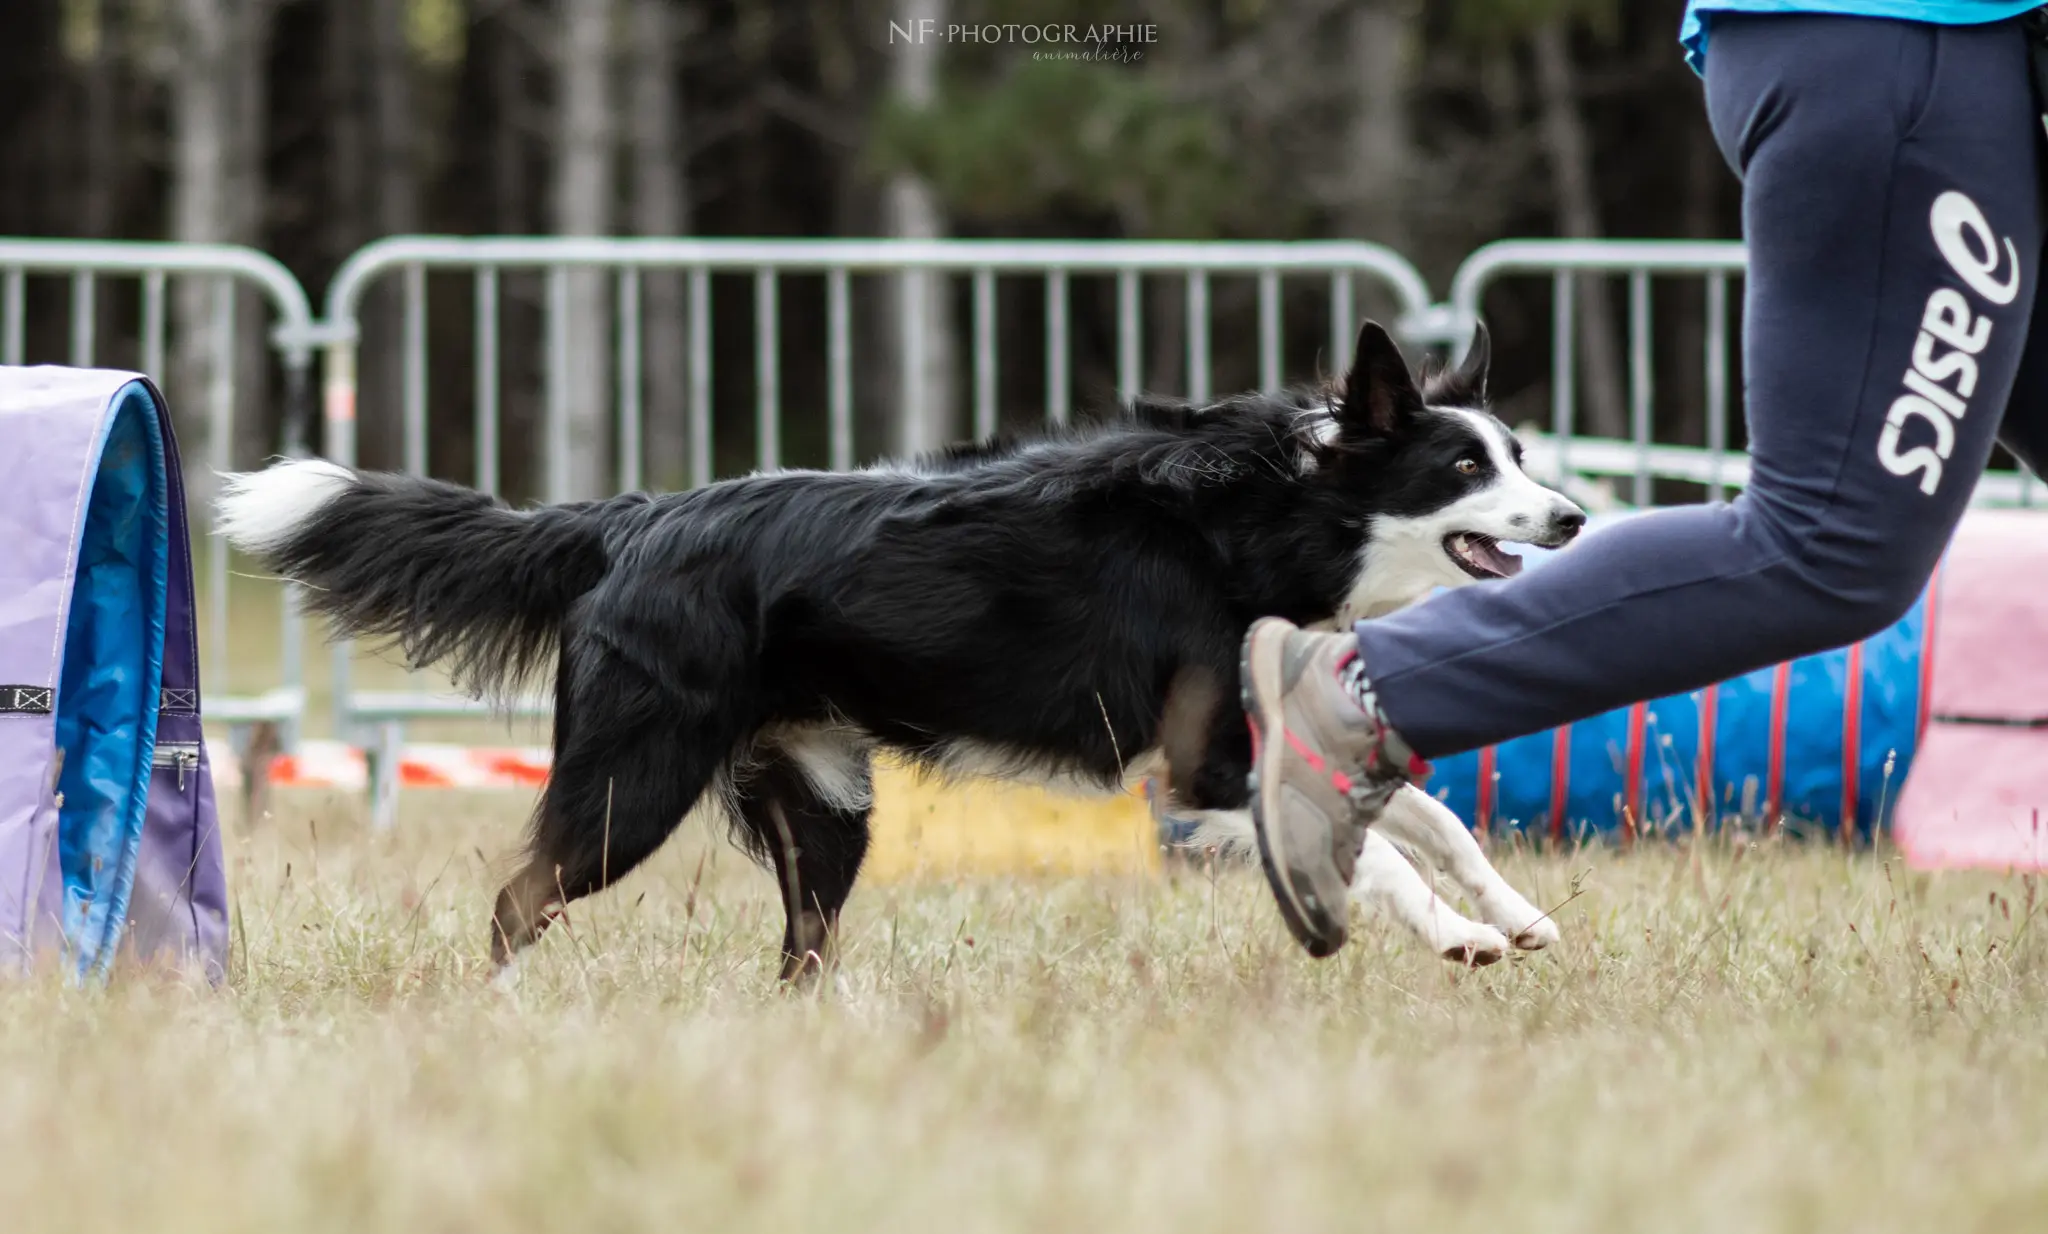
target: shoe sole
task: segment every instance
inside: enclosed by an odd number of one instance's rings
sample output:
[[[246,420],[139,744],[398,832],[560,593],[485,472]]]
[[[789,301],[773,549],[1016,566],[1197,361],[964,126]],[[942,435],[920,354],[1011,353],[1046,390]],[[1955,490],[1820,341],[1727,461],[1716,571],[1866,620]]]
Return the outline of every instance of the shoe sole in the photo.
[[[1258,747],[1248,782],[1252,797],[1251,810],[1262,866],[1289,931],[1313,958],[1325,958],[1339,950],[1346,940],[1343,930],[1332,933],[1313,926],[1291,883],[1281,873],[1287,855],[1266,824],[1267,811],[1266,793],[1277,792],[1282,782],[1281,761],[1284,757],[1284,716],[1264,710],[1253,684],[1262,667],[1267,675],[1265,693],[1277,703],[1284,691],[1278,653],[1267,658],[1272,662],[1262,665],[1254,663],[1255,625],[1240,645],[1240,704],[1254,727]]]

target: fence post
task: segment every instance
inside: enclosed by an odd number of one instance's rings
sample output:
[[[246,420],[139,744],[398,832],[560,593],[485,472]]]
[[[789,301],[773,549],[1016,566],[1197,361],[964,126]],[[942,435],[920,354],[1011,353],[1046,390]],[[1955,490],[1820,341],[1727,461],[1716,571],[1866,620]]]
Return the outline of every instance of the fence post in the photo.
[[[356,465],[356,423],[357,393],[356,370],[357,343],[353,331],[337,332],[327,347],[323,404],[326,456],[339,465],[352,468]],[[349,738],[351,646],[347,640],[335,640],[331,647],[331,689],[335,738],[345,740]]]

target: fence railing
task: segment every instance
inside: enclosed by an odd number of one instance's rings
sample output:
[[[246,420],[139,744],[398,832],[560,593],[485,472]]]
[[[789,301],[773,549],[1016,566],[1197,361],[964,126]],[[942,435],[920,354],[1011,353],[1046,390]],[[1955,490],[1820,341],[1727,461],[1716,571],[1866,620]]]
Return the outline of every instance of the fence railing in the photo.
[[[1409,261],[1387,248],[1360,242],[1146,242],[630,239],[393,237],[358,250],[336,272],[316,321],[305,292],[282,265],[257,251],[223,246],[0,240],[0,364],[22,360],[30,276],[69,281],[70,361],[95,362],[101,279],[140,279],[139,368],[159,375],[167,357],[166,280],[213,277],[209,326],[219,349],[207,398],[207,463],[227,471],[236,408],[233,286],[254,286],[275,319],[269,338],[284,371],[287,450],[305,441],[311,357],[323,353],[322,413],[326,453],[342,463],[355,463],[359,360],[366,298],[382,281],[397,279],[400,465],[418,474],[428,471],[428,272],[466,274],[472,284],[475,470],[477,487],[498,491],[505,275],[537,275],[542,282],[542,494],[569,497],[570,279],[608,279],[604,302],[617,321],[607,341],[613,403],[604,413],[619,442],[615,480],[621,490],[643,486],[643,279],[661,272],[683,283],[687,482],[712,481],[714,275],[751,275],[755,465],[783,464],[783,284],[792,276],[822,276],[826,457],[835,469],[854,466],[855,276],[943,275],[968,281],[964,387],[977,438],[998,428],[998,374],[1004,370],[996,278],[1034,277],[1043,283],[1044,417],[1054,424],[1068,419],[1075,391],[1074,280],[1114,280],[1113,368],[1119,397],[1138,394],[1146,368],[1143,288],[1161,277],[1180,280],[1186,393],[1198,399],[1212,393],[1212,279],[1250,279],[1255,285],[1257,385],[1273,389],[1284,379],[1283,306],[1302,280],[1323,280],[1330,369],[1347,362],[1361,277],[1395,308],[1397,332],[1412,346],[1463,349],[1488,292],[1506,279],[1547,278],[1551,284],[1550,426],[1524,434],[1532,473],[1594,499],[1650,505],[1659,480],[1701,484],[1714,499],[1747,482],[1747,458],[1730,442],[1730,283],[1746,271],[1740,243],[1676,241],[1507,241],[1480,248],[1459,267],[1441,304]],[[1680,445],[1654,440],[1653,279],[1699,282],[1705,443]],[[1580,282],[1589,276],[1626,280],[1626,439],[1581,435]],[[484,713],[481,705],[429,689],[354,690],[346,647],[335,650],[335,717],[343,734],[372,734],[388,769],[408,721]],[[208,712],[232,725],[271,720],[293,729],[305,706],[299,623],[285,617],[278,688],[252,699],[209,692]],[[228,648],[227,549],[216,539],[206,551],[209,662],[217,678]],[[906,295],[893,300],[900,373],[922,372],[928,300]],[[1990,473],[1976,487],[1978,504],[2031,505],[2036,483],[2020,473]],[[388,771],[375,776],[380,817],[388,818],[394,783]],[[921,383],[905,382],[906,415],[920,415]],[[535,699],[514,712],[546,711]]]
[[[171,326],[171,280],[205,280],[202,330],[208,344],[204,463],[218,473],[231,470],[236,417],[242,393],[237,383],[237,288],[250,287],[264,300],[272,320],[268,337],[283,367],[288,446],[302,444],[315,323],[308,298],[296,278],[277,260],[253,249],[225,245],[0,239],[0,364],[22,364],[26,353],[30,280],[52,278],[63,281],[68,299],[68,363],[88,368],[103,358],[101,283],[113,279],[138,281],[136,368],[163,381]],[[287,605],[282,613],[276,686],[258,694],[236,696],[226,689],[225,669],[230,645],[229,560],[226,542],[210,537],[203,554],[202,605],[206,616],[202,682],[208,716],[234,724],[268,721],[285,725],[288,738],[304,710],[302,623]]]
[[[1223,274],[1258,279],[1258,369],[1262,388],[1281,382],[1281,279],[1314,275],[1328,278],[1332,356],[1348,357],[1355,277],[1373,278],[1400,306],[1402,331],[1416,342],[1443,342],[1454,332],[1411,263],[1386,247],[1360,242],[1201,243],[1159,242],[589,239],[397,237],[371,244],[343,263],[326,295],[328,354],[325,393],[329,455],[352,462],[357,391],[356,354],[364,296],[374,281],[398,272],[403,279],[402,434],[407,469],[424,470],[426,445],[426,271],[465,270],[474,278],[477,472],[487,490],[497,475],[500,275],[509,270],[544,272],[547,282],[545,440],[551,447],[567,439],[568,389],[556,376],[568,370],[567,285],[572,272],[596,271],[616,278],[618,482],[623,490],[640,487],[641,356],[640,277],[651,270],[679,273],[688,279],[688,429],[692,485],[710,482],[712,274],[746,272],[754,278],[757,465],[780,466],[780,281],[789,274],[821,274],[825,277],[827,404],[831,466],[853,466],[852,275],[935,272],[972,278],[971,388],[976,435],[996,430],[996,276],[1026,274],[1045,280],[1046,415],[1053,424],[1066,421],[1072,397],[1069,279],[1078,274],[1114,276],[1117,284],[1117,389],[1121,398],[1135,397],[1141,385],[1141,277],[1171,273],[1186,277],[1188,389],[1198,398],[1210,387],[1208,279]],[[922,372],[927,300],[909,295],[899,301],[902,372]],[[550,449],[544,493],[553,501],[568,497],[564,451]],[[921,415],[922,383],[907,382],[905,416]]]
[[[1461,323],[1478,321],[1483,294],[1497,281],[1508,275],[1548,275],[1552,282],[1551,427],[1557,474],[1572,473],[1578,391],[1579,277],[1584,274],[1627,275],[1627,377],[1629,426],[1636,454],[1631,469],[1631,505],[1650,506],[1652,481],[1660,477],[1653,438],[1654,386],[1650,284],[1653,276],[1691,276],[1704,280],[1703,370],[1705,375],[1706,469],[1683,476],[1706,484],[1712,501],[1723,499],[1728,482],[1729,279],[1746,271],[1746,247],[1733,241],[1501,241],[1476,250],[1459,268],[1452,282],[1451,303]]]

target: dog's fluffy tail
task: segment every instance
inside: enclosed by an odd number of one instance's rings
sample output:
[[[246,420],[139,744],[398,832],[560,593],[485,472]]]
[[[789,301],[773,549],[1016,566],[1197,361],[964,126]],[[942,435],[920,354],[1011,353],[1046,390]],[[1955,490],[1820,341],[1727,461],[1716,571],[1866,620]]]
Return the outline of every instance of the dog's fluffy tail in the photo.
[[[224,476],[214,529],[273,570],[305,586],[307,607],[331,617],[343,636],[393,638],[415,666],[446,661],[456,681],[483,694],[507,695],[550,657],[571,604],[601,580],[608,566],[605,545],[593,504],[515,511],[478,492],[448,483],[391,473],[359,473],[324,460],[297,460],[255,472]]]

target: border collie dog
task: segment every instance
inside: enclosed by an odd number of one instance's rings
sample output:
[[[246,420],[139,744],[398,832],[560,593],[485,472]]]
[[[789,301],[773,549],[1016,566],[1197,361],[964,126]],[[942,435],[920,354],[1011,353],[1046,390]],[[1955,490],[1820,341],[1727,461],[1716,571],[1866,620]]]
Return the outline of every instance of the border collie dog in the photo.
[[[1446,587],[1513,573],[1499,541],[1563,545],[1585,520],[1578,507],[1523,475],[1513,435],[1484,409],[1485,336],[1462,366],[1417,384],[1389,335],[1367,322],[1350,373],[1323,389],[1233,397],[1206,406],[1143,398],[1113,419],[1051,436],[849,473],[776,471],[677,493],[514,510],[455,484],[304,460],[225,479],[218,526],[231,541],[297,582],[344,635],[393,638],[414,664],[446,663],[467,688],[501,696],[551,668],[554,683],[553,768],[532,820],[527,860],[496,900],[491,951],[504,966],[571,901],[622,877],[656,850],[707,791],[725,798],[736,840],[774,872],[785,902],[784,976],[824,965],[869,841],[872,756],[884,747],[940,774],[986,774],[1113,791],[1141,770],[1162,770],[1173,805],[1201,816],[1212,840],[1247,836],[1249,729],[1235,702],[1239,640],[1260,615],[1321,624],[1384,613]],[[1458,820],[1426,794],[1408,788],[1368,843],[1354,888],[1466,963],[1550,942],[1555,928],[1495,873]],[[1472,923],[1444,908],[1388,838],[1450,873],[1491,924]]]

